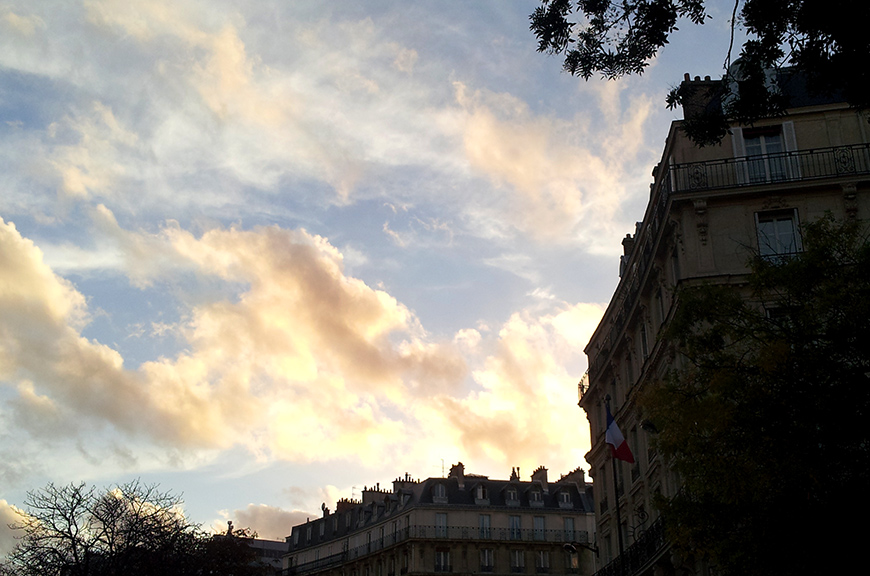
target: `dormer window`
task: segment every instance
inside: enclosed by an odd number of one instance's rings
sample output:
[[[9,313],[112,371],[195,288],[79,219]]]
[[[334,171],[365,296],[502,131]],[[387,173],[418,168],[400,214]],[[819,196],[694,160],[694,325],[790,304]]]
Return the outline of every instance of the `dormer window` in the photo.
[[[437,483],[433,488],[433,501],[437,503],[447,503],[447,495],[446,486],[442,483]]]
[[[530,492],[530,502],[542,502],[542,495],[541,491],[537,490],[534,490]]]
[[[572,500],[571,493],[567,490],[563,490],[559,492],[559,504],[572,504]]]
[[[507,489],[506,494],[506,499],[509,501],[517,501],[518,499],[518,494],[516,489],[517,488],[511,487]]]
[[[476,498],[479,500],[484,500],[488,498],[488,492],[485,486],[481,485],[478,485],[476,491]]]

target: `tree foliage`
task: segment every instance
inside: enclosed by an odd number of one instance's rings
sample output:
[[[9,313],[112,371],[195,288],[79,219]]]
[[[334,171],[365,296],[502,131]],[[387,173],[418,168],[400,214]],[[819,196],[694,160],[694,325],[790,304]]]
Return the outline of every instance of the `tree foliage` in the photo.
[[[853,528],[865,520],[868,509],[864,492],[870,481],[870,281],[870,242],[857,222],[838,223],[828,216],[804,228],[804,251],[788,259],[755,259],[744,293],[731,286],[703,286],[681,290],[677,312],[665,335],[675,343],[683,365],[640,397],[640,406],[659,431],[655,445],[683,481],[683,490],[672,500],[659,502],[674,546],[714,563],[722,574],[758,575],[829,573],[836,561],[852,562],[860,533]]]
[[[865,62],[870,49],[870,36],[862,30],[870,15],[870,4],[864,0],[734,0],[731,22],[732,40],[738,28],[748,35],[739,53],[740,66],[732,67],[732,45],[724,52],[724,74],[717,100],[721,106],[684,128],[691,139],[700,145],[718,142],[725,136],[726,118],[750,125],[760,118],[783,114],[789,103],[775,83],[770,82],[770,71],[792,66],[807,78],[809,90],[817,94],[839,94],[852,105],[865,109],[870,103],[870,70]],[[564,56],[564,69],[587,80],[597,74],[608,79],[642,73],[682,22],[700,26],[709,19],[705,0],[543,0],[530,17],[531,29],[538,38],[538,51]],[[676,88],[667,96],[668,107],[674,107],[682,103],[687,94]]]
[[[61,486],[50,484],[43,489],[29,493],[19,522],[10,527],[21,532],[17,546],[8,556],[0,571],[5,576],[139,576],[150,575],[173,576],[204,575],[244,576],[264,573],[255,564],[255,554],[242,538],[212,537],[187,520],[181,510],[182,499],[155,486],[132,482],[103,492],[84,483]]]

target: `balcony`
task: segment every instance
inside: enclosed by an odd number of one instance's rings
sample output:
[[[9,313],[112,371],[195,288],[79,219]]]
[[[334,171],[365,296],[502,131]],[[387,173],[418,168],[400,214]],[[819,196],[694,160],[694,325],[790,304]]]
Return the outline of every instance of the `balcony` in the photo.
[[[648,572],[667,548],[667,543],[665,536],[663,518],[659,518],[622,554],[594,574],[594,576],[637,576]]]
[[[805,182],[817,182],[829,179],[844,179],[870,175],[870,144],[815,149],[664,166],[655,183],[654,195],[642,225],[635,237],[635,247],[624,268],[631,272],[623,276],[606,317],[611,320],[611,326],[605,337],[599,341],[600,351],[591,358],[587,374],[577,387],[580,399],[587,393],[589,380],[597,377],[607,364],[614,345],[620,341],[622,331],[634,308],[645,276],[654,258],[661,229],[667,219],[671,201],[675,194],[728,190],[738,192],[761,186]]]
[[[764,155],[734,158],[714,161],[679,164],[668,167],[662,177],[663,188],[669,193],[676,193],[714,190],[767,184],[817,180],[855,175],[870,174],[870,144],[795,151]]]
[[[390,547],[409,540],[446,541],[510,541],[547,542],[552,543],[589,542],[589,534],[585,531],[546,530],[542,529],[483,528],[459,526],[439,526],[415,525],[345,551],[316,560],[304,563],[285,569],[281,572],[281,576],[293,576],[311,573],[329,568],[373,554]]]

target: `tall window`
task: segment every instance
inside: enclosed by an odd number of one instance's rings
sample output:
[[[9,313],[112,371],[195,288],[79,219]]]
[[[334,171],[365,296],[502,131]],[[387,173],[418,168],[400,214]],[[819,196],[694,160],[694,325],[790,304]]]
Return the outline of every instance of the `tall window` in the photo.
[[[791,157],[786,153],[797,149],[793,122],[787,121],[780,125],[742,129],[737,127],[732,129],[732,142],[736,163],[738,183],[751,184],[780,181],[790,177],[798,177],[800,173],[800,165],[797,157]]]
[[[450,550],[445,548],[440,548],[435,550],[435,563],[434,568],[435,572],[451,572],[450,557]]]
[[[535,552],[535,561],[536,573],[548,573],[550,568],[549,551],[545,550],[540,550]]]
[[[525,564],[524,550],[510,550],[511,566],[511,572],[518,573],[524,572]]]
[[[564,538],[566,542],[574,542],[575,538],[575,523],[574,518],[568,517],[563,519],[564,533]]]
[[[786,175],[785,159],[781,154],[784,150],[782,134],[780,126],[766,128],[746,129],[743,132],[746,155],[750,157],[748,164],[748,171],[749,181],[753,183],[776,181],[784,179]],[[755,159],[751,157],[762,157]]]
[[[487,514],[480,514],[479,517],[479,537],[482,539],[487,539],[491,538],[491,515]]]
[[[521,528],[521,516],[517,515],[509,515],[509,522],[510,540],[518,540],[522,539]]]
[[[447,538],[447,513],[436,513],[435,517],[436,521],[436,537],[443,538]]]
[[[486,500],[488,497],[488,492],[486,487],[482,485],[478,485],[476,489],[476,499],[481,500]]]
[[[797,210],[785,210],[756,213],[756,219],[759,253],[762,257],[769,258],[777,256],[793,254],[801,250],[800,238],[797,225]]]
[[[480,572],[493,572],[494,566],[494,551],[491,549],[480,549]]]
[[[533,520],[534,522],[534,540],[545,540],[545,516],[535,516]]]

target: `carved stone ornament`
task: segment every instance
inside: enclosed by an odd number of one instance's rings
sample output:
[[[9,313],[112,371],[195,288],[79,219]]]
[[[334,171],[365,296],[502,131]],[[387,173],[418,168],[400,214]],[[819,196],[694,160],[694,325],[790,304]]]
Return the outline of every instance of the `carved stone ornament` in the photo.
[[[707,205],[706,199],[698,199],[693,201],[696,217],[697,215],[697,226],[699,238],[702,245],[706,245],[708,238],[708,228]]]

